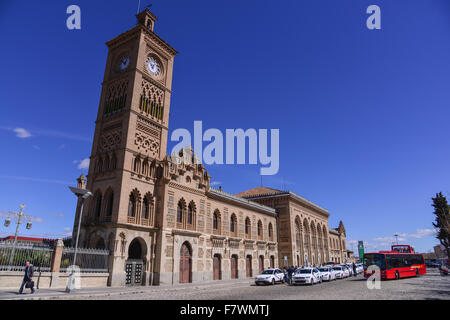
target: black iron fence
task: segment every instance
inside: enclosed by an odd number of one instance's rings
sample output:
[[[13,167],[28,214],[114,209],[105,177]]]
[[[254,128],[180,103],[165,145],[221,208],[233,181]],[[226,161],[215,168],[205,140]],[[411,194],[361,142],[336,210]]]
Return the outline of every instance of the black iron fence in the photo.
[[[108,267],[109,251],[107,250],[93,249],[77,248],[77,259],[75,265],[79,267],[81,272],[108,272]],[[60,267],[60,272],[67,272],[69,267],[74,264],[74,260],[75,248],[69,247],[64,247],[63,249]]]
[[[0,243],[0,271],[24,271],[25,267],[26,261],[30,261],[31,264],[33,264],[35,271],[38,270],[45,272],[50,271],[51,267],[54,250],[54,246],[50,245],[22,244],[16,244],[11,265],[10,262],[11,256],[13,249],[13,243]]]

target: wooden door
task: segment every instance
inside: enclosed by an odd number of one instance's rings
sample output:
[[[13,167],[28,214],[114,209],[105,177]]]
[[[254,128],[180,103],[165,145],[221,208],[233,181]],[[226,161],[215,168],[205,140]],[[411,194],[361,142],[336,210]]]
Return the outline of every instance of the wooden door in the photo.
[[[187,245],[183,244],[181,248],[180,255],[180,277],[179,282],[182,283],[190,283],[191,281],[191,269],[192,271],[191,263],[192,263],[190,251]]]
[[[264,270],[264,258],[265,257],[261,256],[259,258],[259,271],[261,274]]]
[[[216,280],[220,280],[221,278],[221,266],[220,255],[215,255],[213,259],[213,279]]]
[[[237,279],[238,277],[238,260],[237,256],[233,255],[231,258],[231,278],[233,279]]]
[[[246,257],[246,276],[248,277],[252,277],[252,258],[250,255]]]

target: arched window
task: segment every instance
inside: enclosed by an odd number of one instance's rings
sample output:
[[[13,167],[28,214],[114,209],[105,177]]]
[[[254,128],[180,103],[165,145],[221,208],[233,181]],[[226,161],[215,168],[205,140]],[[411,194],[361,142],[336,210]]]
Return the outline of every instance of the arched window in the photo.
[[[237,224],[236,221],[237,220],[235,214],[232,214],[230,220],[230,231],[232,234],[236,234],[237,229],[236,224]]]
[[[128,215],[130,217],[134,217],[135,215],[136,202],[135,198],[133,194],[131,194],[129,198],[129,202]]]
[[[295,230],[296,242],[297,250],[301,249],[300,243],[301,241],[301,236],[299,223],[296,220],[295,226]]]
[[[260,239],[260,241],[263,237],[262,222],[259,220],[257,224],[257,231],[258,239]]]
[[[110,160],[108,156],[106,156],[104,160],[103,169],[103,170],[108,171],[110,162]]]
[[[136,173],[140,173],[141,163],[140,159],[139,158],[135,158],[133,171]]]
[[[251,236],[251,223],[249,218],[247,217],[245,221],[245,235],[249,237]]]
[[[149,202],[146,196],[143,201],[142,215],[143,219],[149,219],[149,215],[150,209]]]
[[[97,173],[101,173],[103,170],[102,171],[103,161],[100,157],[97,162],[97,169],[96,171]]]
[[[272,241],[273,241],[273,228],[272,223],[269,223],[268,230],[269,240]]]
[[[220,212],[217,210],[215,210],[213,216],[213,229],[214,233],[219,234],[220,234],[221,230],[221,219]]]
[[[193,219],[194,213],[193,205],[190,203],[188,207],[187,223],[190,225],[194,224],[193,223]]]
[[[116,158],[115,154],[111,157],[111,161],[110,168],[111,170],[115,170],[117,165],[117,156]]]
[[[110,217],[111,215],[112,217],[113,204],[114,198],[114,194],[111,190],[107,199],[107,205],[106,216]]]
[[[146,176],[148,175],[148,171],[149,165],[147,160],[146,159],[143,163],[142,168],[142,173],[145,177]]]
[[[182,223],[183,219],[183,205],[181,201],[179,201],[177,209],[177,221],[178,223]]]
[[[100,217],[101,211],[102,200],[102,196],[101,193],[98,193],[96,197],[95,215],[95,217]]]
[[[218,229],[218,216],[217,212],[214,212],[213,217],[213,229],[216,230]]]

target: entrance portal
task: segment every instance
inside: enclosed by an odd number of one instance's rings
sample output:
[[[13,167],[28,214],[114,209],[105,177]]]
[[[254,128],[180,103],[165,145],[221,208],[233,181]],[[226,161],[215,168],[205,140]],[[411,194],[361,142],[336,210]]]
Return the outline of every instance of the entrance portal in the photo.
[[[246,258],[246,276],[248,277],[252,277],[252,257],[251,255],[247,255]]]
[[[179,283],[188,283],[192,282],[192,257],[191,250],[190,246],[188,242],[184,242],[182,246],[180,252],[180,274]]]
[[[231,260],[231,279],[237,279],[238,277],[238,256],[236,255],[232,255]]]
[[[215,254],[213,258],[213,280],[221,280],[221,257],[219,254]]]
[[[260,255],[262,256],[259,256],[259,271],[261,274],[264,270],[264,256]]]
[[[142,239],[136,238],[130,244],[128,251],[128,258],[125,265],[126,279],[126,286],[139,286],[143,284],[145,276],[145,265],[144,261],[146,253],[145,243]],[[143,246],[142,241],[144,244]]]

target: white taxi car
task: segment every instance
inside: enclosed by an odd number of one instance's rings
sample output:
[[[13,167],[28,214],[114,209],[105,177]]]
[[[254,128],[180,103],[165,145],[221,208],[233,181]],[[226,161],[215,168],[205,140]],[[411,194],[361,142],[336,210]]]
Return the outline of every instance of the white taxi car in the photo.
[[[342,267],[340,266],[335,266],[332,268],[335,273],[335,278],[338,279],[343,279],[344,277],[344,272]]]
[[[321,275],[322,281],[327,281],[336,280],[336,272],[332,269],[334,268],[328,267],[320,267],[319,270]]]
[[[350,276],[351,275],[350,272],[349,268],[347,266],[343,265],[339,266],[342,268],[343,272],[343,277],[346,278]]]
[[[296,285],[297,284],[310,284],[312,285],[316,283],[321,283],[322,279],[320,271],[316,268],[301,268],[303,269],[298,269],[294,275],[292,277],[292,284]]]
[[[261,274],[256,276],[255,280],[255,284],[257,285],[264,284],[271,284],[273,285],[278,282],[279,283],[284,283],[284,273],[279,269],[266,269],[268,270],[264,270]]]
[[[363,266],[362,264],[356,264],[356,268],[357,274],[359,274],[363,272],[364,271]]]

